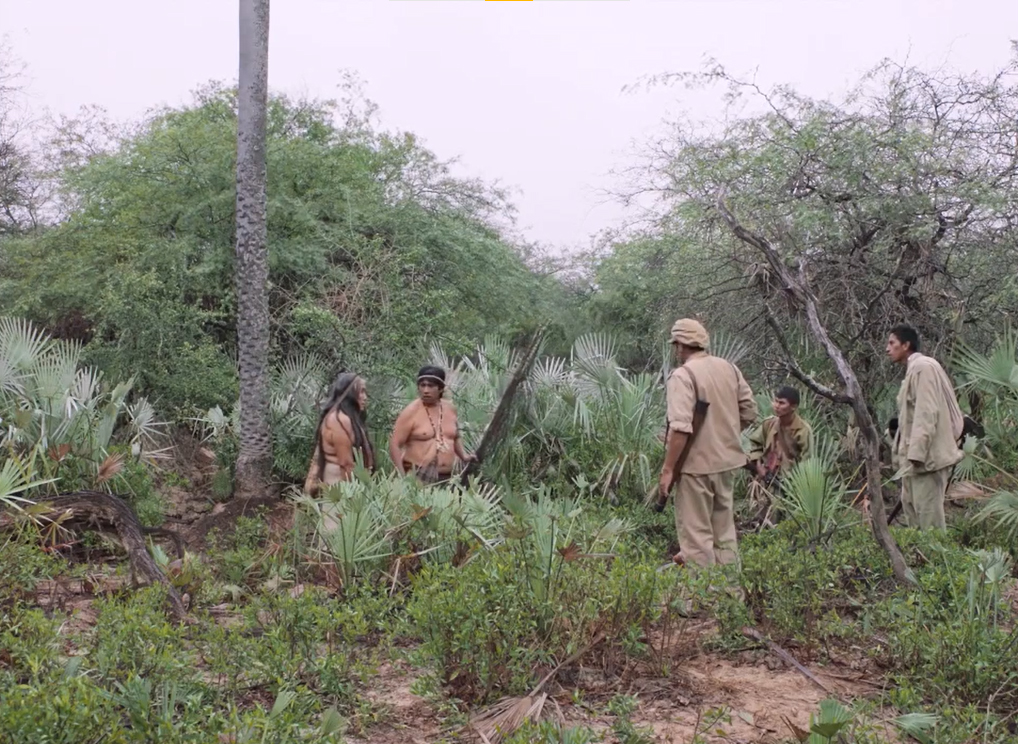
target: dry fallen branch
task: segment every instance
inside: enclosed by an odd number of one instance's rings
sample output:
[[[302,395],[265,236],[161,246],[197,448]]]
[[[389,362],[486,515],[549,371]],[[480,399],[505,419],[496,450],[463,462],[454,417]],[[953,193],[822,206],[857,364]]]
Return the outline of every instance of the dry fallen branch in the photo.
[[[800,663],[787,651],[764,636],[756,629],[749,627],[744,627],[741,632],[743,636],[756,641],[767,647],[771,652],[797,671],[826,694],[833,695],[832,691],[807,668]]]
[[[48,507],[49,511],[36,515],[37,518],[58,521],[62,528],[103,526],[113,526],[127,554],[135,581],[144,584],[160,584],[165,588],[171,617],[181,622],[188,618],[180,595],[160,569],[148,551],[143,534],[144,530],[133,511],[121,498],[107,493],[95,491],[80,491],[60,495],[43,500],[39,504]],[[179,536],[171,535],[179,547]],[[159,530],[160,534],[171,532],[168,530]]]

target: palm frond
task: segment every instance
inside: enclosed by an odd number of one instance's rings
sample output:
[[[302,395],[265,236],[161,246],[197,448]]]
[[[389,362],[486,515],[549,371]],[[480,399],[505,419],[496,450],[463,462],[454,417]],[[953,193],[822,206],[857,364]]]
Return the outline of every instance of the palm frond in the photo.
[[[43,330],[36,327],[29,321],[21,318],[0,317],[0,357],[5,363],[5,371],[9,374],[22,374],[30,370],[37,360],[47,354],[54,344],[50,337]],[[0,386],[5,382],[0,377]]]
[[[993,392],[1003,390],[1018,397],[1018,335],[1009,326],[997,340],[989,354],[982,354],[963,343],[959,345],[956,355],[955,364],[966,379],[966,383]]]
[[[1018,535],[1018,493],[1011,491],[1000,491],[993,495],[984,507],[977,513],[975,520],[979,522],[986,521],[994,522],[998,527],[1007,531],[1008,539],[1014,541]]]
[[[782,481],[782,486],[778,501],[789,516],[806,534],[810,539],[817,539],[840,526],[846,512],[845,493],[844,485],[832,474],[827,464],[817,457],[809,457],[796,464]]]
[[[710,352],[711,354],[725,359],[734,365],[738,366],[749,354],[751,350],[747,343],[733,335],[727,334],[721,331],[712,334],[710,342]]]
[[[41,480],[36,478],[34,460],[20,458],[15,455],[7,458],[0,467],[0,504],[19,510],[33,502],[29,499],[19,495],[34,488],[53,482],[53,479]]]

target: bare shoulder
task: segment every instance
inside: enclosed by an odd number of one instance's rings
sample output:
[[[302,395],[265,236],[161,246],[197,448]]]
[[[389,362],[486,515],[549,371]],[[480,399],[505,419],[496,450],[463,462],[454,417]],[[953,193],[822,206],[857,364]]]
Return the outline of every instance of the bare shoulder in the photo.
[[[405,419],[411,417],[417,413],[421,406],[421,402],[420,399],[415,399],[402,410],[398,416],[398,420]]]
[[[326,417],[324,423],[325,429],[331,434],[343,433],[344,434],[351,430],[352,423],[348,415],[342,412],[336,412],[335,414],[331,414]]]

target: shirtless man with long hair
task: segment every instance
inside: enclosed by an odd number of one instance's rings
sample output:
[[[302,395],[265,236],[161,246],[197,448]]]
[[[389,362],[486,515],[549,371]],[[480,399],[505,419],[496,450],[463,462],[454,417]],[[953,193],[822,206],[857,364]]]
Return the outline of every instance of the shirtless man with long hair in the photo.
[[[334,381],[320,418],[316,432],[316,446],[304,488],[308,494],[315,495],[322,485],[329,486],[341,481],[351,480],[356,464],[356,454],[360,454],[363,466],[374,472],[375,466],[375,456],[367,432],[365,417],[367,398],[365,381],[354,373],[342,373]]]
[[[409,404],[398,416],[390,442],[390,455],[397,471],[404,475],[412,471],[422,483],[437,483],[449,480],[457,458],[463,462],[473,461],[474,457],[464,451],[459,432],[456,409],[450,402],[442,400],[445,389],[445,372],[441,367],[425,366],[419,371],[417,379],[418,399]]]

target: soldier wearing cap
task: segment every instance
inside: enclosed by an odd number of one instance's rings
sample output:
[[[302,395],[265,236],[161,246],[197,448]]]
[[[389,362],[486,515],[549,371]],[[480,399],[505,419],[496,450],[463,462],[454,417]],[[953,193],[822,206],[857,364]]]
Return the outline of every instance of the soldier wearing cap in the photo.
[[[452,403],[443,400],[446,383],[445,369],[433,366],[424,366],[419,372],[417,378],[418,397],[398,415],[390,441],[390,455],[397,470],[402,474],[413,472],[422,483],[439,483],[449,479],[457,459],[464,462],[473,460],[474,456],[465,452],[460,435],[456,410]]]
[[[676,524],[681,550],[675,557],[676,562],[705,566],[734,563],[737,559],[736,534],[733,503],[736,472],[745,465],[746,457],[741,446],[741,431],[756,421],[757,408],[752,391],[739,369],[728,361],[708,354],[709,336],[703,325],[693,319],[679,319],[672,328],[671,338],[679,365],[667,379],[667,418],[666,455],[659,482],[659,500],[666,500],[674,481],[678,481],[675,497]],[[696,400],[704,400],[709,405],[702,425],[694,438],[680,472],[674,472],[680,456],[693,432],[693,417]]]

